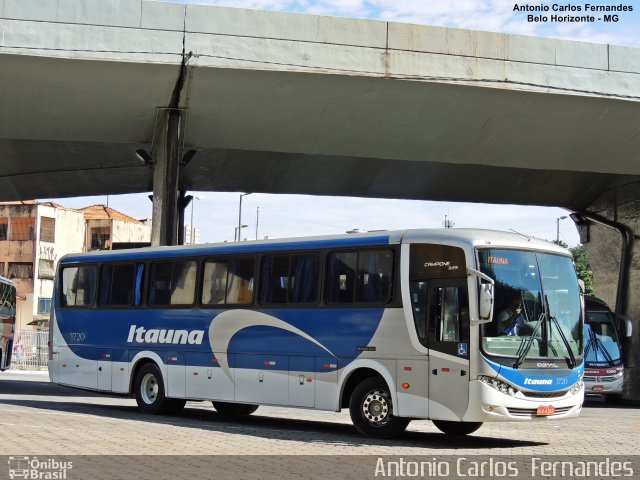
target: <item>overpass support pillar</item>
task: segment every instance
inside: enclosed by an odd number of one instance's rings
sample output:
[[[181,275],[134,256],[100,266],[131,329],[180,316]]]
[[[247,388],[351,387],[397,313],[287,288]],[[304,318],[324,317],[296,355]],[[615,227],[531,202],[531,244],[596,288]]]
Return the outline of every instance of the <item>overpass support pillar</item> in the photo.
[[[156,131],[156,139],[154,147],[153,200],[151,242],[152,246],[176,245],[178,240],[179,221],[180,217],[179,210],[183,202],[179,202],[179,173],[180,167],[182,110],[177,109],[167,109],[159,116]]]
[[[633,184],[622,189],[607,194],[591,206],[587,212],[579,212],[575,219],[594,275],[596,295],[606,301],[618,314],[626,316],[632,320],[632,332],[630,337],[622,338],[625,369],[624,389],[622,399],[640,402],[640,241],[638,235],[640,231],[640,184]]]

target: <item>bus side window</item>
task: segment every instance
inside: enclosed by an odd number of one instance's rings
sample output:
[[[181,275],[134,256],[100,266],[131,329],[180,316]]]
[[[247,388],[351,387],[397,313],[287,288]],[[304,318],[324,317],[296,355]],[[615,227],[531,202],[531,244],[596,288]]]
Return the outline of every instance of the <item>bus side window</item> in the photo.
[[[357,267],[357,252],[342,252],[330,254],[328,258],[327,279],[327,303],[353,303],[355,296],[356,275]]]
[[[302,254],[300,255],[278,256],[271,256],[263,258],[261,277],[261,303],[269,304],[294,303],[311,303],[317,301],[319,288],[318,276],[319,268],[319,256],[315,254]]]
[[[319,286],[318,281],[319,259],[317,255],[293,255],[291,260],[290,271],[290,288],[288,300],[289,303],[311,303],[317,301]]]
[[[386,249],[384,250],[364,250],[358,253],[358,284],[356,302],[371,303],[388,303],[391,298],[391,281],[393,269],[393,251]]]
[[[327,279],[327,291],[326,296],[328,304],[362,303],[369,304],[386,304],[391,301],[394,257],[391,249],[366,249],[355,252],[341,252],[331,253],[328,258]]]
[[[99,305],[104,306],[131,306],[134,301],[135,275],[135,266],[132,264],[112,265],[106,264],[102,266],[100,289],[99,294]]]
[[[225,294],[227,287],[227,283],[228,265],[226,261],[206,261],[204,267],[204,272],[202,298],[202,303],[207,305],[224,304],[225,302]]]
[[[94,301],[96,278],[95,266],[83,266],[79,267],[67,267],[62,270],[62,283],[61,298],[63,307],[80,306],[89,306],[93,305]]]
[[[271,256],[263,258],[261,276],[261,303],[266,303],[281,304],[286,303],[288,284],[288,276],[289,256]]]
[[[428,288],[428,341],[429,347],[449,353],[457,354],[456,346],[460,343],[469,343],[469,317],[467,293],[466,286],[452,285],[451,280],[445,283],[435,282]]]
[[[426,309],[427,283],[424,281],[413,281],[410,283],[411,291],[411,301],[414,314],[414,320],[418,337],[421,343],[427,345],[427,313]]]
[[[229,261],[228,270],[228,279],[227,290],[225,299],[227,304],[248,304],[252,303],[253,297],[254,273],[255,269],[255,262],[253,258],[238,258]]]
[[[149,304],[154,306],[175,305],[192,305],[194,302],[197,266],[195,261],[173,261],[171,262],[159,262],[151,264],[149,292]]]

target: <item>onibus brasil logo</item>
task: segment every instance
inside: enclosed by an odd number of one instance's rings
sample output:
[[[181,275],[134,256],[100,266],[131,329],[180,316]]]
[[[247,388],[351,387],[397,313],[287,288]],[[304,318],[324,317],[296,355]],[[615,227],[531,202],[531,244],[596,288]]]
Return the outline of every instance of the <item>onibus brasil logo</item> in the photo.
[[[37,457],[19,456],[10,456],[8,460],[9,472],[10,479],[20,478],[38,480],[63,480],[67,479],[67,471],[73,468],[72,461],[62,461],[51,458],[41,459]]]

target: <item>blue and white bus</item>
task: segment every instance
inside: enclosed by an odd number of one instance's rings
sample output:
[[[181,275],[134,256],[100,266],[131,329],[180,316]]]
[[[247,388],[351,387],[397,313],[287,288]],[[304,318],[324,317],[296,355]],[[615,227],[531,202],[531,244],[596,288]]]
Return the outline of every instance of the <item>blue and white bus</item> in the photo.
[[[0,370],[7,370],[11,365],[14,337],[14,333],[16,318],[16,300],[17,298],[15,286],[12,281],[4,277],[0,277]]]
[[[366,436],[391,437],[403,431],[411,419],[431,419],[442,432],[468,435],[484,422],[553,420],[578,416],[583,402],[583,317],[581,296],[571,254],[561,247],[520,235],[484,230],[446,229],[366,233],[340,236],[154,248],[67,255],[58,262],[51,327],[50,378],[55,383],[87,389],[133,395],[143,413],[179,412],[188,400],[210,400],[217,411],[224,414],[250,414],[263,404],[337,411],[348,407],[355,427]],[[518,315],[507,315],[513,306]]]

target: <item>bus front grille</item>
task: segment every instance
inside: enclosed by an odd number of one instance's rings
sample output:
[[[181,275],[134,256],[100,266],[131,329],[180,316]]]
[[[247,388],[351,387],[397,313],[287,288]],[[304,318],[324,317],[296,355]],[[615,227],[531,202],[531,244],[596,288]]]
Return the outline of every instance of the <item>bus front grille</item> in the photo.
[[[524,391],[522,392],[526,397],[531,398],[558,398],[563,396],[567,393],[566,389],[565,391],[545,392],[528,392]]]
[[[583,377],[584,382],[597,383],[608,383],[613,382],[620,378],[621,377],[609,376],[596,377],[592,376],[587,376]]]

